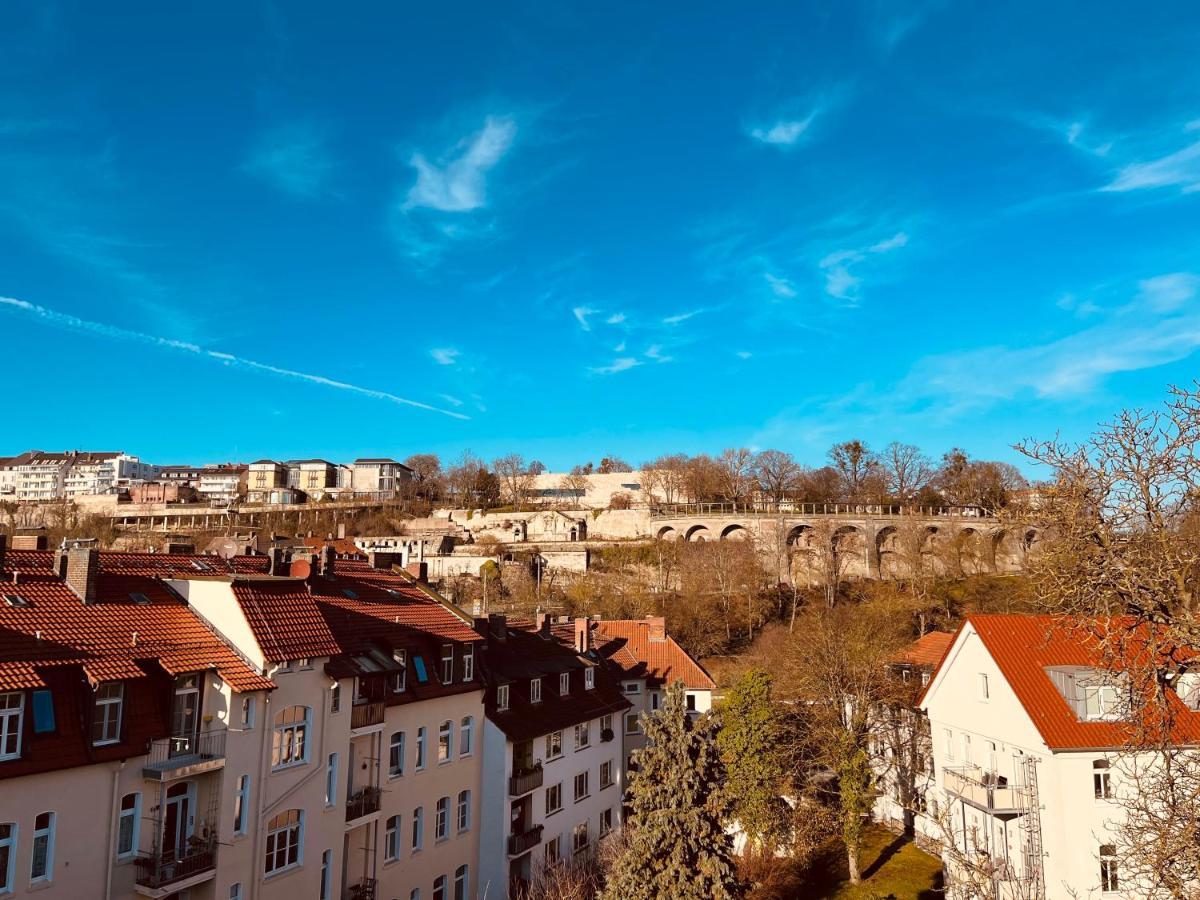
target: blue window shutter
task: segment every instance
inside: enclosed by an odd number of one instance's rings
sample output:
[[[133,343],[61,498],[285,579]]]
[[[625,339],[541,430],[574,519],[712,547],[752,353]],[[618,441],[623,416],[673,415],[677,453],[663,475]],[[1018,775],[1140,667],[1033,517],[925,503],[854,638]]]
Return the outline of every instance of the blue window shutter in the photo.
[[[421,656],[414,656],[413,660],[417,676],[418,683],[425,683],[427,680],[427,675],[423,659]]]
[[[56,730],[52,693],[48,690],[36,690],[32,694],[33,706],[34,729],[35,733],[50,733]]]

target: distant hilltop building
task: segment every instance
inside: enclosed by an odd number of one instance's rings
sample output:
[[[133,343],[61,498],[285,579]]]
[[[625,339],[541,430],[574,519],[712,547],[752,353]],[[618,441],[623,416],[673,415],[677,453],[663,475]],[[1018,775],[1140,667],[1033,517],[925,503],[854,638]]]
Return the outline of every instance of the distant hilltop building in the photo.
[[[0,498],[28,501],[50,501],[79,496],[110,493],[129,484],[151,479],[157,475],[158,468],[143,462],[137,457],[120,452],[99,452],[75,450],[60,452],[31,450],[17,456],[0,458]]]

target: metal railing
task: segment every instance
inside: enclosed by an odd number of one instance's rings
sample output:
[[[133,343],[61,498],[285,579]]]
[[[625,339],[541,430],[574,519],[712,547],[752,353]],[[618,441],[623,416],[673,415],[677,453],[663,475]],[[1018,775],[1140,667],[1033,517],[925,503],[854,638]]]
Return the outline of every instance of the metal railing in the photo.
[[[374,701],[352,705],[351,712],[351,728],[356,729],[380,724],[384,722],[386,706],[385,701]]]
[[[146,767],[169,768],[175,765],[185,765],[192,762],[220,759],[225,757],[227,730],[223,728],[192,735],[181,735],[152,740],[148,746]]]
[[[349,797],[346,804],[346,821],[349,822],[378,811],[380,807],[381,797],[381,789],[377,787],[365,787],[356,792]]]
[[[513,856],[518,856],[526,852],[540,843],[543,830],[543,825],[537,825],[523,832],[510,834],[508,838],[508,855]]]
[[[1005,810],[1010,811],[1022,808],[1024,792],[1020,786],[1010,784],[1002,777],[993,772],[987,772],[976,766],[945,767],[943,774],[943,784],[947,791],[980,808],[989,811]]]
[[[776,504],[766,501],[746,503],[710,502],[655,504],[650,507],[651,518],[663,518],[720,515],[750,515],[843,516],[872,517],[960,518],[985,519],[994,517],[994,510],[976,506],[924,506],[904,504],[840,503],[815,503],[785,501]]]
[[[376,897],[377,879],[364,877],[360,879],[357,883],[347,886],[345,894],[346,900],[372,900]]]
[[[509,780],[509,793],[511,797],[517,797],[528,793],[542,786],[544,774],[540,761],[531,767],[515,770]]]
[[[176,852],[142,854],[136,858],[136,883],[151,889],[159,889],[180,881],[215,870],[217,842],[215,838],[204,839],[192,837],[183,856],[179,856]]]

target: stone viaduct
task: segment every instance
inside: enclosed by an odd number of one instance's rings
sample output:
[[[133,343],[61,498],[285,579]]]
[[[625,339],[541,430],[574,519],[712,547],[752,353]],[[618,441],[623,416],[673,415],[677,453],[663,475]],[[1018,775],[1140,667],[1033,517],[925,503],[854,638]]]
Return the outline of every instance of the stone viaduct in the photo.
[[[1035,528],[1003,523],[987,510],[974,507],[928,507],[858,504],[797,504],[778,510],[731,504],[680,504],[656,507],[651,513],[651,536],[659,540],[710,541],[752,540],[763,557],[777,559],[781,576],[786,571],[792,580],[817,580],[835,572],[838,578],[905,578],[919,572],[946,574],[1002,574],[1020,572],[1029,556],[1038,552],[1042,534]]]

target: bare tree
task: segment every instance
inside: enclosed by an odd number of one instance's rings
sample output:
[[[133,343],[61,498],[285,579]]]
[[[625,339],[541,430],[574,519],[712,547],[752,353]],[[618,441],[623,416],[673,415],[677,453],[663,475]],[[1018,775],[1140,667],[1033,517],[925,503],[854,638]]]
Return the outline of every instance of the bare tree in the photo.
[[[632,467],[621,458],[614,456],[603,456],[597,470],[598,474],[627,473],[633,471]]]
[[[591,486],[591,480],[588,473],[580,466],[576,466],[559,481],[559,489],[569,506],[578,506]]]
[[[796,487],[803,469],[788,452],[769,449],[760,452],[756,455],[753,465],[753,475],[757,480],[761,490],[770,500],[774,508],[778,509],[781,503]]]
[[[749,500],[753,486],[754,454],[746,448],[728,448],[723,451],[716,461],[716,474],[719,493],[727,502],[742,503]]]
[[[849,500],[858,500],[864,498],[871,476],[878,476],[880,468],[878,459],[865,443],[859,440],[852,440],[834,445],[828,452],[829,459],[840,478],[843,498]]]
[[[915,445],[894,441],[884,449],[881,459],[886,476],[888,492],[898,501],[908,502],[929,485],[935,473],[931,461]]]
[[[681,454],[661,456],[642,464],[642,486],[653,503],[656,498],[661,498],[662,502],[670,504],[678,502],[684,499],[687,458]]]
[[[520,454],[512,453],[496,459],[492,464],[492,469],[501,484],[503,500],[519,509],[526,500],[536,478]]]

